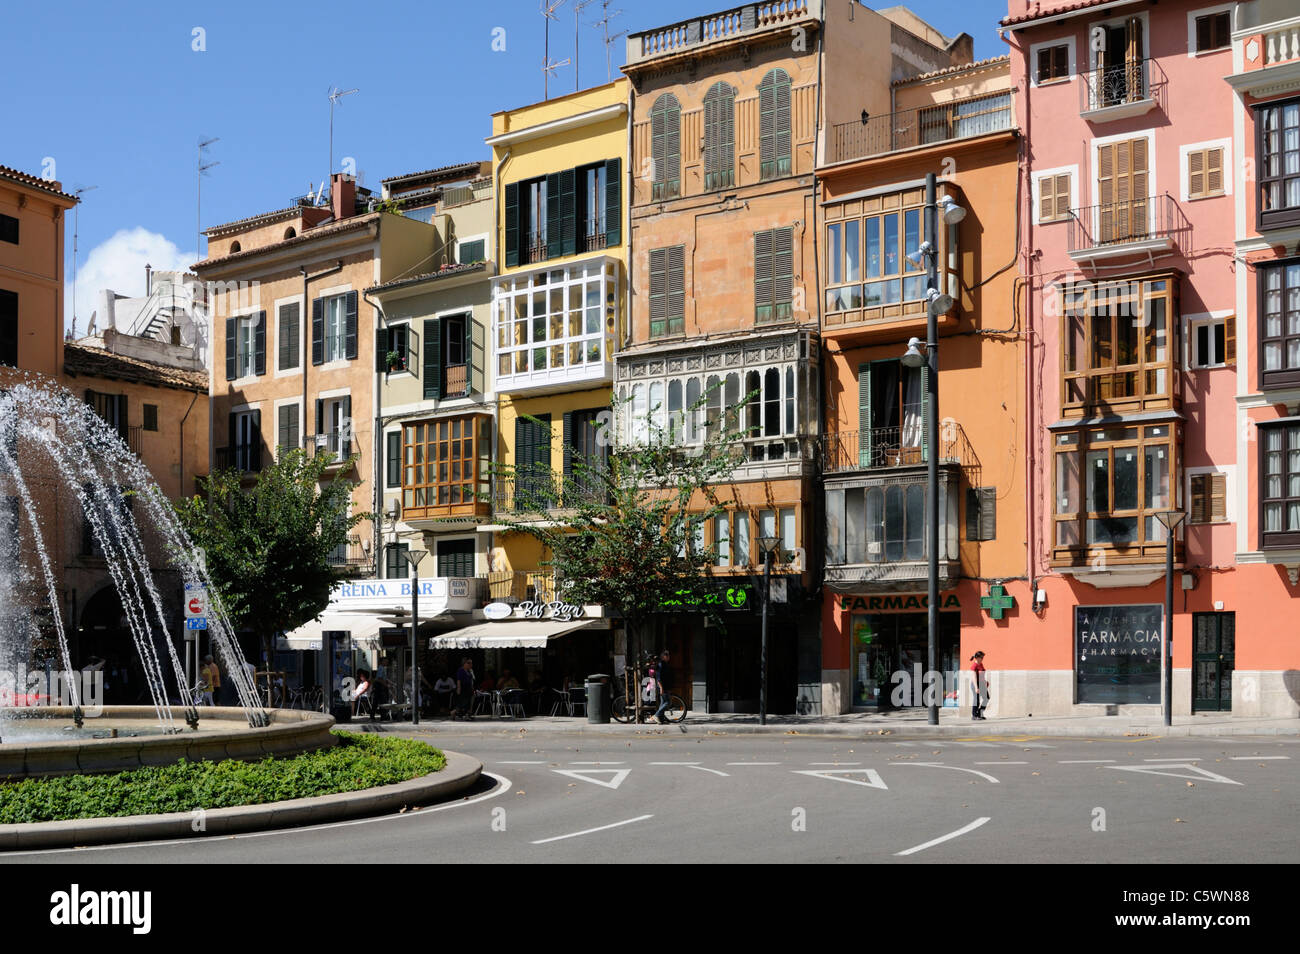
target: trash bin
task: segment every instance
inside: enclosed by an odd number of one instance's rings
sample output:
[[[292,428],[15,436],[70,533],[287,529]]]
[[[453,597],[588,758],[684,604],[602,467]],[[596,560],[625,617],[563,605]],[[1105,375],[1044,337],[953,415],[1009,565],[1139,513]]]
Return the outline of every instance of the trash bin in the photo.
[[[606,674],[594,674],[588,676],[585,683],[588,724],[607,724],[610,720],[610,712],[609,693],[610,677]]]

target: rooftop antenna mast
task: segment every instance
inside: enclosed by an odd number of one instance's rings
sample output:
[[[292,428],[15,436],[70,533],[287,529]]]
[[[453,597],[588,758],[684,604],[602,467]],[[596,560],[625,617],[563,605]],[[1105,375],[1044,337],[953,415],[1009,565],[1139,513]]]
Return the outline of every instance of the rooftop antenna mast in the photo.
[[[360,91],[356,88],[341,91],[335,86],[330,89],[328,96],[330,107],[329,164],[327,173],[326,182],[331,180],[333,172],[333,145],[334,111],[335,105],[344,97]]]
[[[594,27],[601,28],[604,34],[603,41],[605,45],[607,66],[607,82],[612,81],[612,68],[611,51],[613,43],[627,34],[626,30],[610,34],[609,29],[611,21],[616,17],[622,15],[623,10],[608,11],[612,0],[601,0],[602,8],[602,17],[593,24]]]
[[[549,55],[549,33],[550,21],[559,19],[555,12],[566,0],[541,0],[541,6],[540,11],[544,17],[545,27],[545,40],[543,65],[544,83],[544,100],[549,98],[549,79],[559,67],[569,65],[570,61],[568,58],[559,62],[551,62]]]
[[[78,202],[74,207],[74,266],[73,289],[73,314],[72,333],[75,340],[77,323],[76,308],[76,291],[78,263],[79,216],[80,198],[84,193],[95,190],[98,186],[76,187],[72,194],[78,198]]]
[[[204,154],[208,147],[220,140],[218,136],[208,139],[200,139],[198,146],[196,205],[196,258],[202,260],[203,252],[201,222],[201,182],[204,175],[212,168],[220,164],[219,160],[204,164]]]
[[[575,0],[574,8],[575,20],[575,40],[574,57],[575,79],[575,93],[580,89],[579,52],[579,29],[580,17],[582,10],[597,0]]]

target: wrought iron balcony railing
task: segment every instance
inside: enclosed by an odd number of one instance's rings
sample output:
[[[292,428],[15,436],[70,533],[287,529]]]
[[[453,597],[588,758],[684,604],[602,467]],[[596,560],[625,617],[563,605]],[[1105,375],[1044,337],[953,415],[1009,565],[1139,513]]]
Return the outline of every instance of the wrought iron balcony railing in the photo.
[[[828,473],[920,466],[929,460],[923,436],[923,423],[919,421],[915,426],[872,428],[827,433],[823,441],[823,472]],[[968,471],[979,467],[979,460],[959,423],[950,420],[940,421],[938,443],[940,464],[957,463]]]
[[[1156,58],[1130,59],[1120,64],[1099,66],[1082,74],[1084,81],[1081,85],[1081,110],[1085,112],[1141,103],[1150,100],[1154,102],[1162,96],[1167,84],[1167,77]]]
[[[1107,248],[1121,249],[1125,244],[1158,241],[1170,247],[1179,233],[1189,228],[1188,222],[1172,196],[1165,194],[1081,208],[1072,210],[1068,238],[1068,248],[1072,255]]]
[[[318,433],[309,437],[307,447],[313,449],[316,457],[325,456],[332,458],[332,464],[342,464],[353,453],[353,442],[351,436],[342,430]]]
[[[875,116],[866,116],[865,120],[837,124],[832,127],[832,162],[860,159],[906,149],[987,134],[1014,128],[1015,120],[1010,90],[932,106],[914,108]]]

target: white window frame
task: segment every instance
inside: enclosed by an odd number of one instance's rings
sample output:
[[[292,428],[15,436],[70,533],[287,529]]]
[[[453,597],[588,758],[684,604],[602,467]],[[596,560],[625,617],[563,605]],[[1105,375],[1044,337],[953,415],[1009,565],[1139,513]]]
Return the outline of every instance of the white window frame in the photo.
[[[1149,99],[1151,94],[1152,78],[1150,72],[1150,26],[1148,11],[1141,11],[1132,14],[1090,22],[1086,25],[1084,40],[1088,52],[1087,63],[1089,76],[1095,75],[1098,65],[1098,50],[1093,50],[1091,39],[1093,29],[1100,27],[1108,28],[1126,24],[1128,20],[1135,16],[1142,20],[1142,58],[1146,72],[1146,89]],[[1087,109],[1092,110],[1107,108],[1093,103],[1092,98],[1095,94],[1095,90],[1085,90]],[[1136,138],[1137,133],[1117,138]]]
[[[472,242],[482,240],[484,243],[484,255],[485,261],[492,261],[491,237],[491,233],[486,233],[468,235],[463,238],[457,238],[455,251],[456,255],[456,263],[461,264],[461,249],[462,245]]]
[[[394,376],[405,374],[415,378],[416,374],[414,364],[419,363],[421,355],[417,353],[412,359],[409,352],[410,337],[413,332],[417,318],[403,318],[391,321],[386,325],[391,335],[391,329],[403,326],[406,330],[408,350],[408,365],[405,370],[399,370],[387,372],[390,378]],[[393,351],[390,336],[388,351]]]
[[[1185,494],[1184,498],[1189,515],[1188,526],[1200,527],[1221,526],[1237,523],[1236,504],[1236,465],[1213,465],[1215,466],[1184,467]],[[1190,524],[1191,488],[1193,475],[1220,474],[1225,475],[1225,516],[1223,521],[1211,521],[1199,524]]]
[[[300,376],[303,372],[303,366],[306,359],[305,343],[310,333],[310,316],[306,312],[303,296],[301,294],[278,299],[273,302],[275,331],[274,336],[274,349],[267,354],[270,362],[270,354],[274,353],[274,377]],[[295,368],[281,370],[278,363],[281,325],[280,320],[280,310],[283,305],[299,304],[299,324],[298,363]],[[272,336],[267,335],[270,342]]]
[[[346,299],[343,305],[343,317],[344,325],[342,338],[341,355],[331,359],[326,349],[326,339],[328,335],[328,303],[332,300],[345,297],[353,288],[350,283],[323,288],[316,297],[322,301],[322,365],[316,366],[315,371],[331,370],[348,367],[350,362],[346,355]],[[363,300],[358,295],[358,335],[360,336],[363,325],[360,315]],[[310,323],[312,317],[308,316],[304,319]],[[360,356],[360,337],[358,341]]]
[[[1230,23],[1230,35],[1236,28],[1233,22],[1233,12],[1238,3],[1226,3],[1213,6],[1187,11],[1188,53],[1188,59],[1220,53],[1232,53],[1232,42],[1224,47],[1202,51],[1197,48],[1196,31],[1196,22],[1198,18],[1225,12],[1229,13]]]
[[[1186,350],[1184,366],[1187,371],[1227,367],[1223,354],[1217,357],[1221,360],[1208,364],[1195,364],[1196,346],[1196,332],[1198,327],[1225,324],[1225,342],[1226,340],[1226,322],[1233,317],[1234,311],[1229,309],[1202,313],[1184,314],[1184,339],[1186,343]]]
[[[1070,219],[1055,219],[1051,221],[1043,221],[1041,217],[1040,198],[1041,193],[1040,188],[1041,180],[1063,174],[1071,175],[1070,192],[1071,209],[1080,209],[1079,196],[1079,166],[1076,164],[1038,171],[1033,173],[1032,212],[1034,225],[1048,226],[1062,224]]]
[[[1209,200],[1233,195],[1232,154],[1232,138],[1223,138],[1195,143],[1180,145],[1179,150],[1179,195],[1182,202]],[[1189,197],[1189,180],[1188,157],[1190,152],[1214,148],[1222,148],[1222,170],[1223,192],[1217,195],[1198,197],[1194,199]]]
[[[258,311],[254,311],[233,316],[235,323],[235,341],[236,375],[231,385],[238,385],[250,382],[256,379],[256,344],[255,325]],[[243,335],[246,329],[249,335],[248,341],[249,347],[247,366],[243,360],[244,356],[241,346],[243,339]]]
[[[1032,88],[1047,87],[1071,83],[1078,76],[1076,54],[1076,39],[1074,34],[1033,44],[1030,47],[1030,82]],[[1039,82],[1037,75],[1038,63],[1038,54],[1041,49],[1056,47],[1063,45],[1067,46],[1068,76],[1043,83]]]
[[[433,559],[432,575],[437,575],[438,548],[440,544],[463,542],[467,540],[474,543],[474,566],[475,576],[478,572],[482,550],[478,543],[478,539],[476,535],[442,536],[438,537],[434,544],[431,555]]]

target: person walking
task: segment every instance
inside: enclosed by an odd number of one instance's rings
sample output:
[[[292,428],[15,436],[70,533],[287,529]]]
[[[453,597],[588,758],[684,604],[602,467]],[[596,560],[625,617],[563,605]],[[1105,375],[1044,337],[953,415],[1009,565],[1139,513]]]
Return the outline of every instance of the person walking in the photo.
[[[971,668],[973,683],[974,699],[972,709],[972,720],[985,720],[983,713],[988,701],[987,680],[983,663],[985,655],[984,651],[977,651],[971,658],[972,664]]]
[[[469,720],[473,718],[471,712],[475,688],[476,678],[472,668],[472,660],[467,657],[463,659],[461,668],[457,670],[455,678],[457,687],[456,701],[452,713],[452,719],[463,718]]]
[[[668,723],[663,713],[667,710],[669,703],[669,687],[668,668],[670,656],[668,650],[664,649],[660,654],[654,666],[654,677],[656,681],[656,687],[659,697],[659,704],[653,718],[661,724]]]
[[[209,654],[204,657],[204,664],[200,669],[203,702],[204,706],[213,706],[217,705],[216,698],[220,691],[221,682],[219,666],[215,663],[213,656]]]

